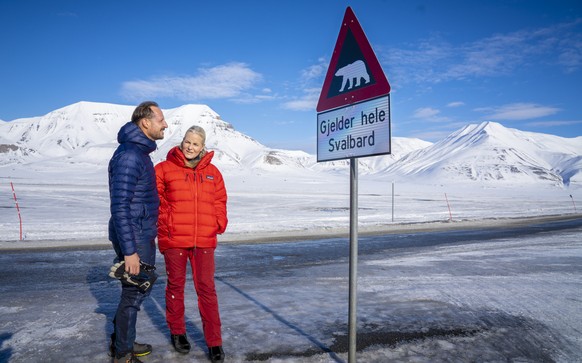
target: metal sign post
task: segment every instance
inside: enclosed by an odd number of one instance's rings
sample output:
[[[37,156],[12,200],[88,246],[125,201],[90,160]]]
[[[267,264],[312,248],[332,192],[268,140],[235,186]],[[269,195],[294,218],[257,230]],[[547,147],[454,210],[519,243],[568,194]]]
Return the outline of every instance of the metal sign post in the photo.
[[[322,89],[317,107],[317,162],[345,159],[350,159],[350,249],[349,272],[349,315],[348,319],[349,341],[349,363],[356,363],[357,311],[358,210],[358,178],[357,157],[391,154],[390,86],[374,53],[352,9],[348,7],[346,11]]]
[[[348,316],[349,346],[348,361],[355,363],[357,346],[356,340],[357,334],[357,271],[358,249],[358,171],[356,158],[351,158],[350,161],[350,249],[349,272],[349,307]]]

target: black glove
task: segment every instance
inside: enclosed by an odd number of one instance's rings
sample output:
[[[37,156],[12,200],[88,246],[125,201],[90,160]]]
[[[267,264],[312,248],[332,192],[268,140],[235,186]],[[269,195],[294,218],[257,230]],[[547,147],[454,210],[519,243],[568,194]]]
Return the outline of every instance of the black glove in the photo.
[[[149,291],[157,279],[157,275],[155,272],[156,267],[145,263],[140,261],[140,272],[136,275],[132,275],[125,271],[125,261],[121,261],[114,264],[110,269],[109,276],[113,278],[118,279],[123,283],[127,285],[136,286],[139,288],[142,293]]]

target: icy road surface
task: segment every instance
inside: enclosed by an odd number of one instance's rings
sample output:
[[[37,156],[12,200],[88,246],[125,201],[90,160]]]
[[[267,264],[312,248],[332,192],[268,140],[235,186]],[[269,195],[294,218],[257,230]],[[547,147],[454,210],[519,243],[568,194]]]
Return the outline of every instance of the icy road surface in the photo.
[[[358,303],[358,362],[582,362],[582,218],[509,228],[411,233],[359,238]],[[251,244],[222,244],[217,250],[217,286],[222,317],[224,347],[228,362],[347,362],[348,268],[349,243],[347,237],[299,242]],[[0,257],[0,362],[63,362],[109,362],[107,340],[119,293],[119,282],[106,277],[114,252],[99,245],[80,249],[53,249],[1,252]],[[162,257],[158,254],[159,282],[139,314],[138,341],[152,343],[154,350],[143,362],[208,362],[192,286],[187,286],[187,329],[194,347],[189,355],[178,354],[171,348],[164,313],[165,270]]]

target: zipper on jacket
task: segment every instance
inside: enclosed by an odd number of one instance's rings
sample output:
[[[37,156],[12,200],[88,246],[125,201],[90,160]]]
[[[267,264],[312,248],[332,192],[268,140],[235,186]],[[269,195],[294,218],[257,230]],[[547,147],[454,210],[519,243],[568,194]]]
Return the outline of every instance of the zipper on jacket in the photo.
[[[198,193],[197,180],[196,176],[199,174],[195,171],[192,171],[193,179],[192,177],[193,182],[193,186],[194,212],[195,219],[194,222],[195,222],[194,227],[195,228],[194,233],[194,248],[197,248],[197,235],[196,231],[198,230]]]

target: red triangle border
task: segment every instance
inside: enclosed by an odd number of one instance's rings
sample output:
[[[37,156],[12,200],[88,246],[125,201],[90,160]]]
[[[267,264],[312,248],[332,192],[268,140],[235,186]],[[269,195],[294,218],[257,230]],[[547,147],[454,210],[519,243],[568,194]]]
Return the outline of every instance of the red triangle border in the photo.
[[[385,95],[390,92],[390,86],[378,60],[368,41],[364,32],[351,8],[347,7],[330,63],[322,89],[318,103],[316,108],[317,112],[322,112]],[[359,88],[342,94],[327,98],[332,81],[335,74],[339,58],[349,28],[354,36],[354,37],[364,56],[364,60],[376,82],[369,86]]]

